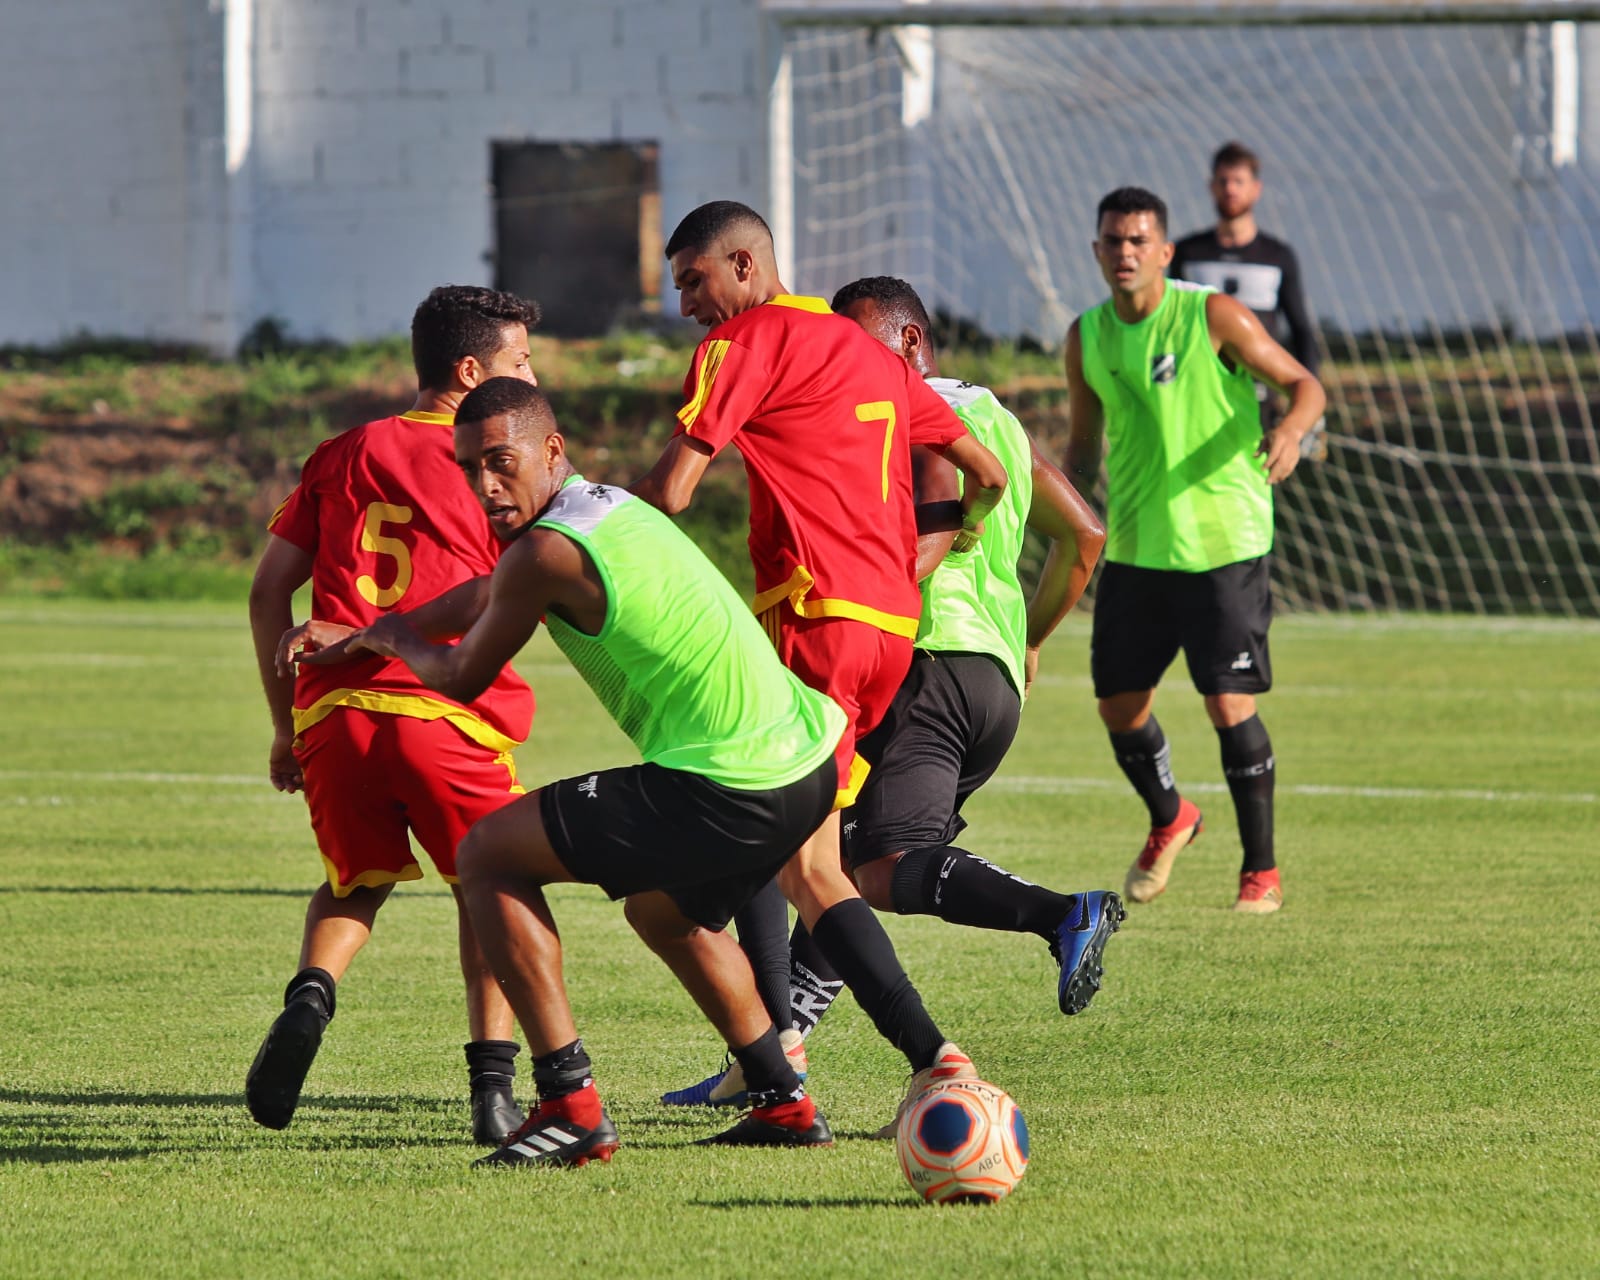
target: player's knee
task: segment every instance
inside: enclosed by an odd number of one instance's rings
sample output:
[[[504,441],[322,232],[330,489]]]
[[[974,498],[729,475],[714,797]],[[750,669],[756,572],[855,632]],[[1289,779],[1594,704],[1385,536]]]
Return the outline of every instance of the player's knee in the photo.
[[[662,948],[683,943],[689,939],[699,927],[685,917],[665,895],[650,893],[631,895],[624,900],[624,915],[630,927],[651,949],[659,952]]]
[[[870,906],[879,911],[893,911],[892,892],[893,868],[900,855],[872,860],[855,868],[854,877],[861,896]]]
[[[487,868],[488,854],[487,843],[476,826],[467,832],[457,847],[456,854],[456,872],[461,885],[466,888],[481,880]]]

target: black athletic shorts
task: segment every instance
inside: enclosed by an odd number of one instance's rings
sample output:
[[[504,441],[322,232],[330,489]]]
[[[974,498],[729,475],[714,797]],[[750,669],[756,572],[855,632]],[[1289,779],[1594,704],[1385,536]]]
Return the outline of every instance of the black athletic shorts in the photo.
[[[1017,731],[1021,701],[999,661],[979,653],[916,651],[909,671],[883,720],[858,746],[858,752],[872,766],[856,804],[843,813],[843,851],[851,866],[859,866],[894,853],[949,844],[966,825],[959,812],[966,799],[996,772]]]
[[[691,921],[719,931],[823,823],[832,807],[839,779],[832,755],[807,776],[782,788],[747,791],[724,786],[700,775],[647,764],[606,770],[556,781],[540,791],[541,816],[552,847],[576,880],[601,886],[613,900],[651,890],[665,891]]]
[[[1102,569],[1094,603],[1090,668],[1097,698],[1155,688],[1181,647],[1195,687],[1202,695],[1267,692],[1271,685],[1268,631],[1272,610],[1269,555],[1203,572],[1156,570],[1109,562]]]

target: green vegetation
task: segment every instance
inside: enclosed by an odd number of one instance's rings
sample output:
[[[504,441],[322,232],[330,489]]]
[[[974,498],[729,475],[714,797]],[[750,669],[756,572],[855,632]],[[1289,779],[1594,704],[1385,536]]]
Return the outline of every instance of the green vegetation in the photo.
[[[305,897],[321,873],[301,802],[264,784],[267,726],[242,620],[232,607],[0,600],[0,704],[7,708],[0,851],[0,1274],[9,1277],[382,1277],[492,1274],[511,1266],[622,1277],[735,1277],[796,1268],[813,1277],[1056,1276],[1099,1271],[1142,1276],[1585,1276],[1600,1273],[1600,1118],[1593,1101],[1600,966],[1594,921],[1597,713],[1594,624],[1289,618],[1273,631],[1279,686],[1265,706],[1278,751],[1287,909],[1265,920],[1229,914],[1238,850],[1211,729],[1177,677],[1162,706],[1179,776],[1206,809],[1207,829],[1158,903],[1136,910],[1107,951],[1107,987],[1081,1017],[1055,1013],[1053,964],[1039,941],[895,917],[888,925],[938,1020],[1024,1108],[1034,1137],[1034,1163],[1014,1198],[990,1210],[924,1208],[910,1199],[886,1146],[865,1137],[895,1106],[904,1066],[846,998],[812,1044],[813,1086],[840,1137],[833,1151],[766,1154],[694,1148],[728,1116],[665,1111],[654,1097],[710,1070],[720,1053],[684,994],[595,889],[556,890],[576,1012],[625,1144],[612,1164],[562,1173],[485,1175],[469,1170],[461,1000],[450,898],[435,876],[398,890],[352,972],[294,1125],[280,1134],[253,1127],[240,1101],[243,1076],[293,966]],[[1076,619],[1053,644],[1008,766],[969,806],[966,844],[1026,876],[1065,887],[1116,886],[1142,835],[1141,813],[1107,751],[1085,676],[1086,628]],[[519,663],[541,700],[533,740],[518,755],[525,783],[629,759],[627,746],[551,648],[538,639]]]
[[[1511,343],[1487,333],[1414,336],[1329,334],[1330,463],[1301,471],[1280,507],[1279,597],[1293,607],[1600,614],[1600,537],[1590,512],[1600,508],[1599,357],[1581,342]],[[291,345],[268,332],[237,362],[130,344],[74,344],[55,352],[0,352],[0,536],[0,591],[35,594],[143,594],[157,580],[179,598],[233,597],[261,543],[263,525],[315,444],[338,429],[404,408],[414,395],[407,344],[401,339],[357,345]],[[696,330],[569,341],[534,337],[533,359],[587,475],[624,484],[647,470],[672,430]],[[1023,418],[1048,455],[1061,457],[1066,441],[1065,390],[1057,352],[996,342],[953,321],[945,371],[991,386]],[[682,523],[736,582],[746,581],[744,472],[732,456],[714,465]],[[195,561],[193,578],[172,570],[174,559]]]

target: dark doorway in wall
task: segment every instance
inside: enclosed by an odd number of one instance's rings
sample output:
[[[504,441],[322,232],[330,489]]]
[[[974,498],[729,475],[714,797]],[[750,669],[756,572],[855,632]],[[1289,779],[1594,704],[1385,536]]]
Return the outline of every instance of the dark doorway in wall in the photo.
[[[539,301],[543,312],[542,331],[565,336],[597,335],[642,313],[659,313],[663,267],[656,143],[601,143],[493,142],[492,161],[496,229],[495,286]]]

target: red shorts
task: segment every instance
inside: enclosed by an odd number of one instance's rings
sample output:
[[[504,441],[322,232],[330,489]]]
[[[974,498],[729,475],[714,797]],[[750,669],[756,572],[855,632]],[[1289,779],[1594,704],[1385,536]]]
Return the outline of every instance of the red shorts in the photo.
[[[447,883],[456,883],[455,852],[466,832],[478,820],[523,794],[512,760],[468,739],[445,719],[431,720],[341,706],[305,731],[296,741],[295,755],[302,768],[311,821],[334,894],[343,898],[355,887],[384,885],[423,877],[408,839],[409,829]]]
[[[855,745],[883,719],[909,669],[913,650],[912,640],[853,619],[840,617],[802,618],[782,601],[762,617],[769,634],[774,636],[781,662],[810,687],[829,696],[843,709],[849,721],[836,753],[841,805],[852,803],[866,775],[867,765],[856,756]]]

